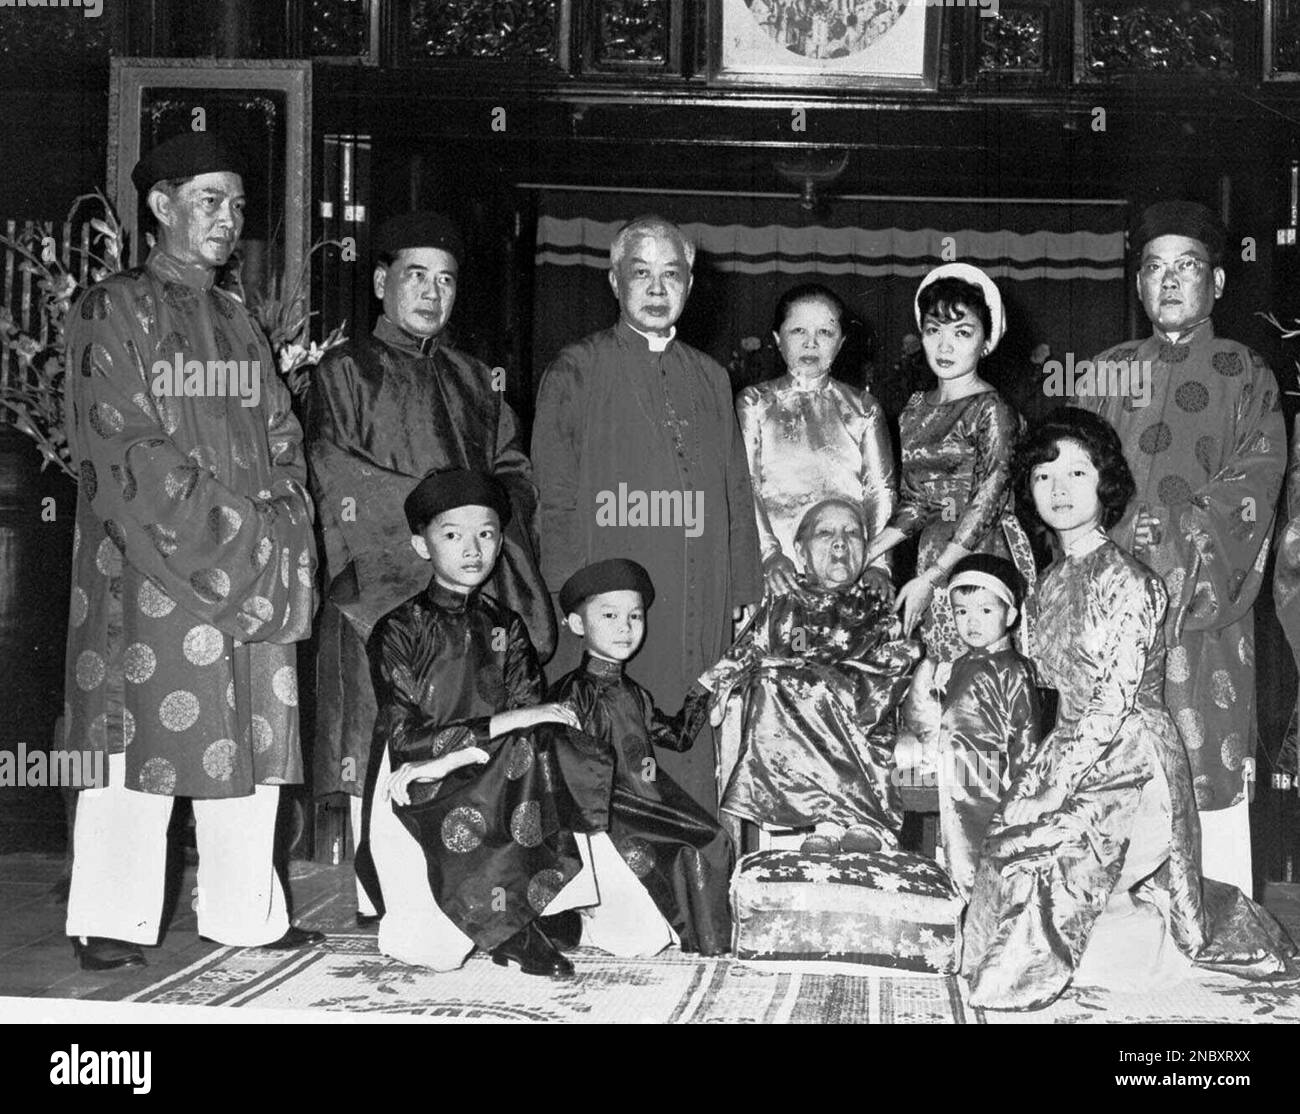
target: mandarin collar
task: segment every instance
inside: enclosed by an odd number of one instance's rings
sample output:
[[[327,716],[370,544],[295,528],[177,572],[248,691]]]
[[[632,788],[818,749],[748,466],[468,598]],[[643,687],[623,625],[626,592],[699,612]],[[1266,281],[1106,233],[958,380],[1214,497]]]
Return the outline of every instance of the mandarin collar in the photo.
[[[829,372],[823,373],[815,377],[802,376],[788,370],[786,375],[782,376],[777,389],[799,393],[817,393],[823,391],[829,386],[831,379]]]
[[[1160,342],[1181,346],[1185,344],[1189,344],[1194,340],[1201,340],[1213,338],[1215,334],[1211,317],[1207,317],[1189,329],[1184,329],[1179,332],[1177,341],[1170,340],[1169,335],[1153,327],[1153,337]]]
[[[623,676],[624,668],[622,663],[614,662],[599,658],[588,652],[584,652],[582,660],[582,667],[585,672],[594,677],[604,680],[617,680]]]
[[[166,252],[159,246],[155,245],[151,250],[146,261],[146,268],[157,277],[165,281],[175,282],[205,292],[212,287],[215,277],[215,270],[200,264],[190,264],[182,262]]]
[[[967,649],[964,656],[975,658],[987,658],[1013,648],[1011,637],[1008,633],[994,643],[984,647]]]
[[[462,612],[467,609],[472,599],[476,597],[478,590],[464,592],[450,589],[438,583],[436,579],[432,578],[425,592],[426,599],[432,604],[443,610],[454,612]]]
[[[373,336],[387,345],[409,354],[426,358],[431,356],[440,344],[441,333],[422,338],[414,336],[389,319],[386,315],[381,314],[372,331]]]

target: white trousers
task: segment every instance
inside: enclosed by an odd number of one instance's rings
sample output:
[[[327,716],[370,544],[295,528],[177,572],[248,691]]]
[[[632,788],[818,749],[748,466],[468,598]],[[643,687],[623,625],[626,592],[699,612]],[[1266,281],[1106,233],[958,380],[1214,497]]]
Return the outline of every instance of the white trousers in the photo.
[[[382,756],[374,790],[376,796],[371,809],[370,848],[386,910],[379,924],[378,947],[381,952],[405,963],[446,971],[462,967],[475,945],[440,909],[429,885],[425,854],[419,843],[403,825],[381,792],[391,770],[387,749]],[[595,891],[588,871],[584,870],[559,892],[544,912],[550,914],[592,903]]]
[[[1247,897],[1253,897],[1252,860],[1249,815],[1249,802],[1244,798],[1239,804],[1220,810],[1198,812],[1201,828],[1202,876],[1237,886]]]
[[[125,754],[110,755],[108,785],[80,792],[74,825],[74,856],[66,926],[67,935],[109,937],[148,946],[158,943],[164,897],[167,832],[175,798],[125,788]],[[289,928],[284,890],[272,862],[279,787],[258,785],[250,797],[193,801],[199,862],[197,916],[199,933],[228,946],[256,946],[278,940]]]
[[[475,945],[440,909],[429,886],[425,852],[395,814],[390,801],[382,799],[381,790],[391,770],[388,751],[384,752],[375,786],[376,797],[371,811],[370,846],[385,906],[379,928],[378,945],[380,952],[407,963],[446,972],[461,967]],[[674,933],[605,833],[592,837],[576,835],[583,868],[556,896],[544,911],[547,916],[578,907],[583,910],[583,942],[621,956],[654,955],[676,939]]]
[[[582,943],[620,957],[647,957],[655,955],[677,941],[676,934],[661,913],[652,898],[614,846],[606,832],[589,836],[577,835],[585,873],[589,870],[594,876],[599,901],[582,909],[583,927]]]

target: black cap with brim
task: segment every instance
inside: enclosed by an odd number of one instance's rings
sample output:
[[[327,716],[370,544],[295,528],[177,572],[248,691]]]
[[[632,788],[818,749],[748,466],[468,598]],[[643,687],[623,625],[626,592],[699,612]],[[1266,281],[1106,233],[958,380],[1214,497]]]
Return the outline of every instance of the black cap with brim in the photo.
[[[466,506],[485,506],[497,512],[502,529],[510,522],[511,507],[508,495],[503,486],[492,476],[471,470],[455,469],[431,472],[418,483],[405,500],[404,511],[412,534],[421,534],[431,521],[444,512]]]
[[[587,598],[607,592],[628,590],[640,592],[643,608],[649,608],[653,602],[655,593],[652,581],[644,567],[632,560],[616,558],[594,563],[583,568],[568,579],[560,590],[559,601],[562,612],[566,615],[573,613]]]
[[[444,250],[456,260],[458,266],[463,263],[464,245],[459,228],[451,219],[440,213],[429,211],[418,211],[399,215],[386,220],[376,232],[372,247],[376,257],[395,257],[402,249],[431,248]]]
[[[141,194],[146,194],[152,186],[161,181],[188,179],[204,173],[227,172],[244,176],[246,167],[239,154],[211,132],[188,132],[162,143],[141,158],[132,171],[132,182]]]

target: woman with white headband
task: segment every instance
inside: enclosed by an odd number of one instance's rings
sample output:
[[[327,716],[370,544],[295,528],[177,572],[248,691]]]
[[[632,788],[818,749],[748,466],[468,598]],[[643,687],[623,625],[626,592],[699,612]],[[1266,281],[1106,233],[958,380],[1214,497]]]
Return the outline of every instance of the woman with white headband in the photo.
[[[899,505],[888,526],[871,542],[865,559],[868,564],[910,537],[920,534],[915,576],[900,589],[896,602],[908,634],[920,623],[929,658],[949,664],[966,650],[955,629],[947,592],[938,588],[961,558],[976,551],[1013,559],[1033,598],[1034,564],[1027,537],[1013,513],[1008,485],[1009,464],[1021,421],[1015,411],[979,373],[979,360],[995,349],[1006,329],[1003,301],[995,284],[983,271],[967,263],[949,263],[933,269],[920,284],[913,305],[928,363],[939,382],[936,391],[913,393],[899,419],[902,465]]]

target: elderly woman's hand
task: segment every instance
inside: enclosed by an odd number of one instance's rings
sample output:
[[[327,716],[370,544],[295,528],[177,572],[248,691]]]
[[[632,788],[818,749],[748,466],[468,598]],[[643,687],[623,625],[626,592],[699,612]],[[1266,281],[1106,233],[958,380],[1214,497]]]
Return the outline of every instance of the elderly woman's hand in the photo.
[[[796,593],[800,591],[797,581],[798,570],[793,561],[782,553],[778,553],[764,561],[764,575],[767,588],[770,593],[777,595]]]
[[[886,571],[877,567],[865,567],[859,581],[864,588],[878,595],[886,605],[890,604],[894,601],[895,591],[892,579]]]

